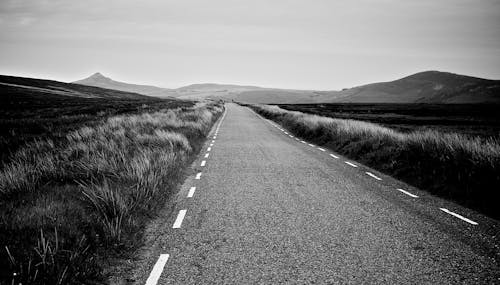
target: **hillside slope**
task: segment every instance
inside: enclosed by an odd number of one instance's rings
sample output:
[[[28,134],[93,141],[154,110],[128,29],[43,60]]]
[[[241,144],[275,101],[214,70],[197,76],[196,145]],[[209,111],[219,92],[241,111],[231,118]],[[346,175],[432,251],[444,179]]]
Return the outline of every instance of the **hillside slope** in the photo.
[[[461,75],[450,73],[435,71],[428,71],[419,73],[394,81],[370,84],[356,87],[336,93],[330,98],[324,98],[326,102],[380,103],[484,103],[495,102],[500,103],[500,80],[490,80]]]
[[[50,98],[63,98],[67,99],[72,98],[94,98],[138,100],[151,100],[152,98],[147,96],[134,93],[110,89],[105,89],[97,87],[68,83],[50,80],[29,78],[10,76],[0,75],[0,88],[2,95],[2,101],[6,102],[11,99],[18,101],[22,98],[30,98],[46,100]]]
[[[74,83],[83,85],[92,86],[123,91],[128,92],[138,93],[143,95],[159,97],[164,96],[170,96],[169,89],[146,85],[142,85],[132,84],[116,81],[104,76],[100,73],[96,73],[91,76],[87,78],[73,82]]]

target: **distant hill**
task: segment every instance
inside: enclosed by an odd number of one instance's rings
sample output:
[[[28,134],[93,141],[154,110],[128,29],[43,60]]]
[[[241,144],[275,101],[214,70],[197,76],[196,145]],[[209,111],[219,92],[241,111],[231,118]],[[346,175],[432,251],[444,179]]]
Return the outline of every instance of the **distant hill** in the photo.
[[[495,102],[500,103],[500,80],[490,80],[444,72],[434,71],[426,71],[409,76],[395,81],[370,84],[356,87],[333,94],[327,94],[320,99],[330,99],[329,102],[377,103],[482,103]]]
[[[101,73],[97,72],[89,77],[84,79],[73,82],[73,83],[78,84],[98,87],[117,90],[128,92],[138,93],[144,95],[150,96],[161,97],[170,96],[169,89],[152,86],[146,85],[140,85],[127,83],[116,81],[102,75]]]
[[[151,96],[164,97],[169,96],[184,99],[198,100],[206,98],[232,100],[251,103],[280,104],[319,103],[448,103],[464,104],[469,103],[500,103],[500,80],[490,80],[444,72],[434,71],[426,71],[393,81],[369,84],[338,91],[324,91],[283,89],[210,83],[194,84],[175,89],[167,89],[151,86],[129,84],[115,81],[98,73],[84,80],[76,81],[76,83],[120,90],[132,91]]]
[[[83,85],[69,83],[65,83],[51,80],[38,79],[0,75],[0,90],[2,102],[6,103],[11,102],[22,102],[19,100],[33,100],[70,99],[84,98],[89,99],[113,99],[136,100],[152,100],[152,97],[134,93]]]
[[[240,93],[230,99],[246,102],[259,103],[281,103],[285,104],[304,103],[445,103],[463,104],[468,103],[500,103],[500,80],[490,80],[444,72],[434,71],[427,71],[389,82],[375,83],[338,91],[283,90],[279,89],[265,89],[246,91]]]

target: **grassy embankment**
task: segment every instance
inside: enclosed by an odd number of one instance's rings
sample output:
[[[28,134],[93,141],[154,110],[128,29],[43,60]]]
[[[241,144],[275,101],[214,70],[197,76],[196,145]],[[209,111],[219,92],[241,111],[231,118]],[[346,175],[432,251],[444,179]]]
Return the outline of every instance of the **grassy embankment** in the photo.
[[[147,220],[151,219],[169,197],[172,190],[182,177],[185,167],[198,151],[211,127],[223,110],[221,105],[206,103],[193,106],[141,114],[112,116],[93,126],[85,126],[70,132],[61,141],[55,142],[49,139],[34,141],[19,149],[11,156],[0,171],[0,239],[2,243],[0,266],[0,281],[15,284],[53,284],[88,283],[92,280],[103,280],[102,269],[110,256],[119,257],[141,244],[141,232]]]
[[[329,118],[295,111],[287,111],[276,106],[256,105],[249,105],[258,113],[281,124],[296,135],[315,142],[319,145],[327,147],[337,152],[434,194],[454,200],[468,207],[474,208],[498,219],[500,215],[500,209],[498,203],[500,196],[500,145],[497,140],[472,137],[458,134],[442,133],[435,131],[418,131],[407,133],[400,132],[372,123],[354,120]]]

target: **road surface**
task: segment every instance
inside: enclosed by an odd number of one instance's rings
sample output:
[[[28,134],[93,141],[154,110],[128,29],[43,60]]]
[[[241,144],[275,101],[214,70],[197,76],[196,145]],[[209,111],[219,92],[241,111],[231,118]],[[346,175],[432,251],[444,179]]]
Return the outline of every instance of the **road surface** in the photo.
[[[452,203],[435,197],[332,152],[301,140],[245,107],[227,103],[227,112],[220,124],[215,127],[193,168],[193,173],[182,186],[168,215],[161,217],[149,231],[148,249],[137,266],[135,274],[137,284],[319,284],[458,284],[485,284],[500,283],[499,222]]]

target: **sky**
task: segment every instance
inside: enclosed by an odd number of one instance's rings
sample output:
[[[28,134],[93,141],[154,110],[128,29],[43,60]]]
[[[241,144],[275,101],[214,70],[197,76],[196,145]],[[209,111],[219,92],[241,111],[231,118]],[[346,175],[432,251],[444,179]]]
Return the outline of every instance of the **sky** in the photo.
[[[119,81],[173,88],[195,83],[213,82],[297,89],[336,90],[368,83],[393,80],[424,70],[438,70],[492,79],[500,79],[500,0],[243,0],[116,0],[112,1],[96,0],[75,1],[59,0],[0,0],[0,74],[51,79],[68,82],[78,80],[98,72]]]

